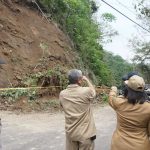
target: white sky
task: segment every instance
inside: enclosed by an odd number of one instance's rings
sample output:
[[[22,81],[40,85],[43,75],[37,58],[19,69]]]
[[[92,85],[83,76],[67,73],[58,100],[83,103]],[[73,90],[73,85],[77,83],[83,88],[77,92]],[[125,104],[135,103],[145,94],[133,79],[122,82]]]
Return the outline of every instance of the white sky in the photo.
[[[113,28],[118,31],[119,35],[115,37],[112,38],[112,42],[105,45],[104,46],[105,49],[119,55],[123,57],[124,59],[129,60],[133,57],[133,52],[131,48],[131,47],[128,46],[129,40],[130,39],[132,39],[133,35],[137,32],[136,28],[138,27],[133,23],[111,8],[111,7],[108,6],[100,0],[95,0],[97,4],[99,7],[97,14],[97,20],[100,20],[100,17],[102,13],[104,13],[108,12],[113,14],[117,19],[114,23],[112,23]],[[136,14],[132,3],[133,3],[133,0],[105,0],[106,2],[110,4],[123,13],[129,17],[137,22],[135,14]],[[128,7],[128,9],[127,9],[120,4],[119,5],[118,1],[124,5]],[[140,30],[142,30],[141,28]],[[128,10],[129,9],[131,10]],[[132,11],[134,12],[131,12]]]

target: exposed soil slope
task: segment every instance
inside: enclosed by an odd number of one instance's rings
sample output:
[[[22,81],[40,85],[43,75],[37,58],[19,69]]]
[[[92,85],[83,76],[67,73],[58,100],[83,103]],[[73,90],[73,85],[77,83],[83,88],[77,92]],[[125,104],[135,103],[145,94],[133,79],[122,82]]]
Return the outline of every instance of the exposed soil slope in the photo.
[[[0,66],[0,87],[19,86],[19,81],[24,77],[30,73],[35,73],[41,71],[47,70],[49,68],[53,68],[59,65],[66,70],[70,67],[74,67],[76,61],[78,57],[76,53],[71,50],[71,43],[67,37],[57,26],[54,22],[49,22],[41,16],[39,12],[34,10],[34,12],[31,8],[18,5],[13,3],[14,7],[17,8],[16,11],[9,7],[5,5],[0,0],[0,59],[6,60],[6,64]]]

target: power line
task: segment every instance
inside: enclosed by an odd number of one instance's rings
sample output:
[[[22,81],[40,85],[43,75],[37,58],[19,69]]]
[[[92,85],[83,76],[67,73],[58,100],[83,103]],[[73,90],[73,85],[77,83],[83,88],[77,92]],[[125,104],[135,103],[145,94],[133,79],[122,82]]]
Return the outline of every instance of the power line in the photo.
[[[129,20],[144,30],[150,33],[150,31],[139,24],[127,16],[117,9],[105,1],[104,0],[100,0],[110,7],[116,11]]]
[[[125,5],[118,0],[116,0],[118,4],[122,6],[132,13],[133,14],[135,15],[135,12],[128,8],[129,7]]]

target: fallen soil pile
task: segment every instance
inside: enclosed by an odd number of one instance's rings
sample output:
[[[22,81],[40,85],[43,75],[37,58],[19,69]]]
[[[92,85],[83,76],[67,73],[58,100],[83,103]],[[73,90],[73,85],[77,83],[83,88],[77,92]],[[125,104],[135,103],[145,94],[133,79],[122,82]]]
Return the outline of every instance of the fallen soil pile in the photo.
[[[6,1],[0,0],[0,60],[4,61],[7,63],[0,66],[0,88],[28,87],[33,86],[41,86],[43,87],[51,85],[54,86],[61,86],[64,79],[61,75],[66,73],[66,71],[70,68],[76,67],[77,62],[79,58],[76,52],[73,52],[70,39],[63,33],[55,22],[46,20],[37,9],[33,9],[24,3],[16,0],[16,2],[7,0]],[[36,109],[45,109],[49,106],[58,107],[57,102],[55,102],[55,98],[58,94],[58,92],[62,89],[58,88],[50,88],[52,89],[47,89],[27,91],[23,90],[15,91],[11,90],[5,91],[0,91],[1,97],[1,108],[6,110],[10,108],[13,109],[29,110],[34,107]],[[50,101],[50,97],[54,100]],[[37,92],[37,94],[34,93]]]
[[[80,59],[76,51],[73,50],[73,45],[71,41],[60,29],[56,23],[50,20],[45,19],[38,10],[25,4],[18,0],[13,1],[5,0],[0,0],[0,61],[4,61],[7,63],[0,66],[0,88],[30,87],[44,87],[55,86],[50,88],[44,89],[20,90],[16,90],[0,91],[0,109],[7,110],[19,110],[23,111],[42,110],[47,110],[51,107],[55,109],[59,108],[58,100],[58,95],[60,90],[64,87],[67,82],[65,78],[65,74],[69,68],[74,68],[78,67]],[[103,96],[103,98],[107,100],[107,96],[104,94],[108,92],[108,89],[104,90],[104,88],[98,88],[98,99]]]
[[[39,72],[42,72],[46,70],[55,68],[56,66],[60,66],[65,71],[70,67],[74,67],[76,63],[75,62],[77,59],[77,54],[72,51],[71,45],[69,39],[57,26],[54,22],[49,22],[41,16],[39,12],[34,10],[34,11],[30,8],[26,6],[18,5],[16,3],[12,3],[11,7],[9,7],[0,1],[0,59],[7,61],[6,64],[0,66],[0,72],[1,76],[0,81],[0,87],[16,87],[20,86],[22,79],[30,75],[31,74],[35,74]]]

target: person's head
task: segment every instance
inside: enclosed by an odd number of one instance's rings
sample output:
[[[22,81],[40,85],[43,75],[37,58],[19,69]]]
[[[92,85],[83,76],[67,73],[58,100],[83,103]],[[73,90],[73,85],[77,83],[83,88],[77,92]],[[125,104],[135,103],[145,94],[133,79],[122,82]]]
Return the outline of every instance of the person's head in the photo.
[[[69,84],[79,84],[80,85],[81,84],[83,75],[82,76],[82,71],[77,69],[73,69],[68,72],[68,76]]]
[[[124,81],[125,85],[126,85],[124,91],[124,95],[128,100],[128,102],[134,104],[138,103],[143,104],[147,99],[148,98],[146,93],[144,91],[145,87],[145,83],[143,78],[137,75],[134,75],[132,76],[127,80]]]
[[[122,78],[123,82],[124,81],[128,80],[129,78],[135,75],[138,75],[139,76],[138,72],[134,71],[131,71],[133,72],[129,72],[126,76],[125,74]]]

